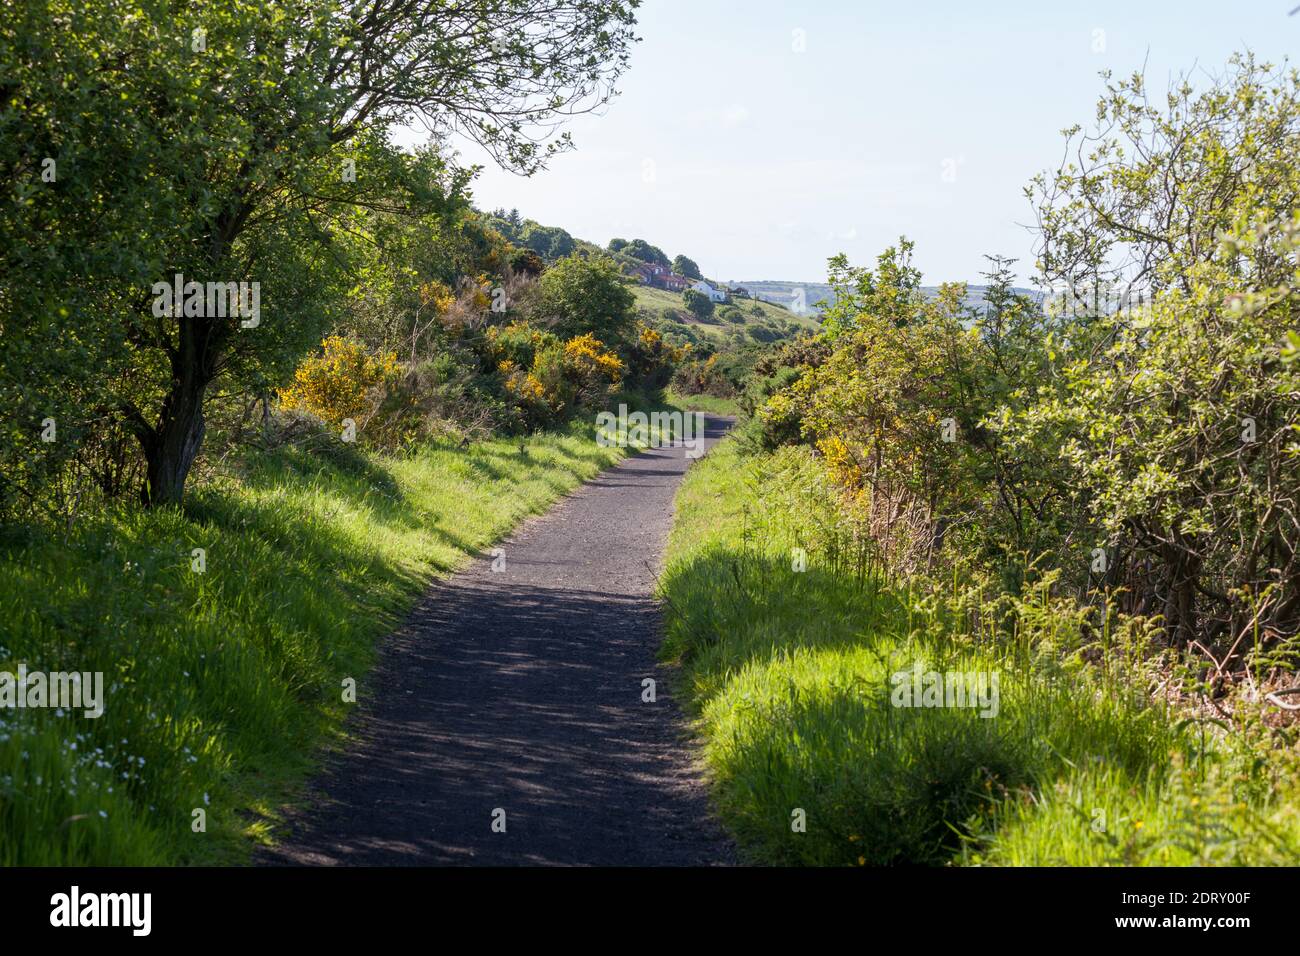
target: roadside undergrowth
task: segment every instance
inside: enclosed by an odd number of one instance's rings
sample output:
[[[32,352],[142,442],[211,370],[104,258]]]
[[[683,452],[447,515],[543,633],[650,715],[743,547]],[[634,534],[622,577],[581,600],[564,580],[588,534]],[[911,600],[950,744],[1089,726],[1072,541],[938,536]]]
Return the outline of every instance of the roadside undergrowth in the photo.
[[[751,861],[787,865],[1146,865],[1294,863],[1300,856],[1293,751],[1260,723],[1228,726],[1177,711],[1151,692],[1159,665],[1145,654],[1149,634],[1106,627],[1099,645],[1082,609],[1052,595],[1050,574],[1015,598],[989,599],[990,585],[972,572],[941,580],[894,580],[877,565],[858,530],[832,506],[836,496],[807,448],[754,452],[739,434],[721,444],[684,479],[661,590],[668,620],[662,657],[681,663],[684,695],[698,722],[719,812]]]

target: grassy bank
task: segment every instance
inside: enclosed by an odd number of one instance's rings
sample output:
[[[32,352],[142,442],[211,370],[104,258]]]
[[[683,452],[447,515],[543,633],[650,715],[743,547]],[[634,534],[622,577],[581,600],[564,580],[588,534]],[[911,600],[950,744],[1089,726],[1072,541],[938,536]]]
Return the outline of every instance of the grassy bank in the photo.
[[[122,864],[238,862],[270,811],[310,769],[313,753],[337,734],[348,707],[341,698],[344,679],[354,678],[363,696],[375,640],[402,618],[432,576],[447,572],[620,457],[621,451],[598,446],[592,424],[576,423],[557,433],[450,447],[430,447],[402,459],[370,455],[340,444],[311,451],[293,447],[250,455],[219,478],[195,489],[185,513],[118,507],[66,526],[10,528],[0,546],[0,670],[104,672],[107,700],[99,719],[47,710],[0,710],[0,864]],[[196,833],[196,809],[206,814],[205,831]]]
[[[733,416],[740,415],[739,399],[734,398],[725,398],[704,394],[680,394],[670,387],[664,391],[664,401],[672,407],[687,411],[699,411],[712,414]]]
[[[638,310],[646,317],[658,318],[664,315],[665,311],[672,311],[683,317],[687,315],[682,294],[642,285],[633,286]],[[748,319],[766,322],[793,321],[810,329],[818,327],[815,317],[795,313],[775,304],[761,300],[737,298],[730,303],[743,311]],[[716,319],[709,322],[681,321],[700,333],[713,337],[721,337],[730,326]]]
[[[969,623],[961,581],[940,587],[900,586],[857,560],[820,469],[805,448],[750,454],[732,437],[689,471],[681,490],[662,590],[669,612],[664,658],[681,661],[684,695],[698,719],[719,811],[751,860],[800,865],[1295,863],[1300,840],[1293,799],[1295,777],[1284,752],[1264,761],[1261,734],[1184,719],[1153,699],[1141,665],[1097,667],[1087,662],[1097,650],[1080,646],[1069,612],[1026,594],[1014,640]],[[899,706],[893,676],[919,667],[922,672],[998,675],[998,692],[975,706]]]

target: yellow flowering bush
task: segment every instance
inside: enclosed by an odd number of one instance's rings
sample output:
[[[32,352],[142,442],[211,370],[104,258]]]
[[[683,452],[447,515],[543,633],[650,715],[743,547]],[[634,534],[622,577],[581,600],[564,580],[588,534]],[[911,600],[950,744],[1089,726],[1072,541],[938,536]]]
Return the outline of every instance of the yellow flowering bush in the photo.
[[[502,375],[508,392],[523,403],[532,406],[552,405],[552,403],[543,384],[530,372],[521,368],[511,360],[504,360],[498,364],[498,370]]]
[[[456,300],[455,292],[443,282],[433,280],[422,285],[419,290],[421,304],[425,306],[432,306],[439,315],[444,314],[449,311]]]
[[[528,425],[536,427],[551,423],[580,406],[601,398],[611,386],[621,381],[625,368],[621,359],[592,334],[588,333],[562,341],[553,334],[521,322],[489,330],[486,335],[487,347],[507,392]]]
[[[691,344],[675,346],[665,340],[659,331],[643,323],[639,323],[635,340],[627,351],[626,380],[635,385],[651,388],[661,388],[669,382],[676,367],[685,361],[691,352]]]
[[[603,379],[611,384],[619,382],[624,370],[622,361],[590,332],[567,340],[564,346],[565,370],[584,384],[597,382]]]
[[[367,409],[369,395],[375,387],[396,375],[398,368],[396,356],[391,352],[376,356],[370,354],[361,343],[339,336],[330,336],[322,342],[322,354],[308,358],[296,369],[293,384],[278,393],[282,408],[307,412],[333,425],[339,425],[344,419],[360,417]]]
[[[685,361],[677,367],[672,378],[674,388],[683,394],[706,394],[721,397],[734,397],[736,393],[735,385],[718,365],[718,354],[715,353],[702,361],[697,359]]]
[[[555,336],[525,322],[512,322],[506,325],[489,327],[485,332],[486,349],[491,358],[499,363],[508,360],[519,366],[531,367],[537,352],[549,344],[559,342]]]

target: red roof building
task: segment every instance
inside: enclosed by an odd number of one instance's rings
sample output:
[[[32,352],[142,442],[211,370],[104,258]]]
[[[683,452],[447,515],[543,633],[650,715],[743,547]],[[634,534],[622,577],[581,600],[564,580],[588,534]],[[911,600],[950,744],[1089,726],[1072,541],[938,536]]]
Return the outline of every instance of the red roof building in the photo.
[[[639,263],[633,266],[634,271],[644,284],[670,291],[683,291],[689,284],[689,280],[672,272],[669,267],[653,263]]]

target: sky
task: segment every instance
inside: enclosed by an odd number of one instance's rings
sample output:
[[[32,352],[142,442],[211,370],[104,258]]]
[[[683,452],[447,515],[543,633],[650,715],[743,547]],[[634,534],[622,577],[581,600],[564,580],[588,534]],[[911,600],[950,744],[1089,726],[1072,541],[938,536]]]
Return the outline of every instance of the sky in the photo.
[[[1062,128],[1092,121],[1105,69],[1120,77],[1145,67],[1149,89],[1162,91],[1178,72],[1220,71],[1232,52],[1249,48],[1273,63],[1300,52],[1300,0],[1057,2],[878,2],[874,0],[648,0],[639,10],[639,37],[617,97],[602,114],[579,117],[568,125],[577,146],[528,179],[501,170],[471,144],[461,146],[461,160],[485,164],[472,190],[479,208],[517,208],[524,216],[603,245],[612,237],[641,238],[696,260],[706,276],[721,280],[824,281],[826,258],[843,251],[853,263],[868,264],[902,234],[916,242],[915,262],[929,283],[979,280],[988,253],[1016,257],[1022,279],[1032,273],[1032,212],[1023,190],[1034,173],[1056,165],[1062,154]]]

